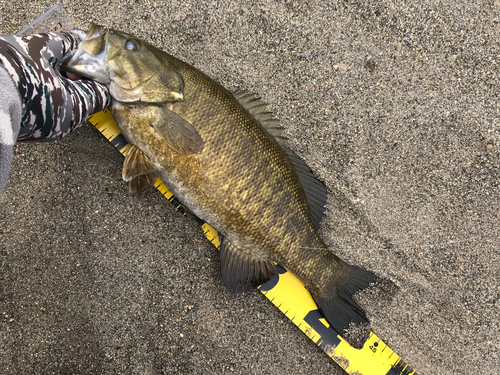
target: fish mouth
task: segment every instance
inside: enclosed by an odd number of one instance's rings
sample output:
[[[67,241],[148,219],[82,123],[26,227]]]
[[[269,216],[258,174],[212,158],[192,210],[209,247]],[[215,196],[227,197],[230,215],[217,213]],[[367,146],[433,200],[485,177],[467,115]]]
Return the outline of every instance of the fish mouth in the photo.
[[[117,57],[121,52],[123,48],[119,41],[113,38],[114,32],[106,28],[93,23],[86,34],[83,30],[73,30],[72,33],[82,40],[76,52],[63,64],[62,69],[68,72],[76,74],[103,84],[108,85],[113,82],[125,90],[133,90],[148,82],[156,76],[158,72],[153,72],[149,77],[129,81],[133,78],[130,75],[125,77],[111,68],[109,63]]]
[[[140,86],[155,85],[155,80],[159,80],[160,72],[156,69],[142,68],[140,61],[141,55],[129,56],[124,45],[128,35],[93,24],[86,33],[80,30],[73,31],[73,35],[83,39],[75,53],[63,64],[62,69],[70,73],[74,73],[83,77],[105,85],[109,88],[112,96],[119,93],[118,87],[123,93],[127,92],[127,98],[140,97]]]
[[[76,51],[61,67],[65,71],[76,74],[103,84],[110,84],[110,75],[106,66],[106,60],[108,52],[107,33],[108,30],[93,23]],[[81,40],[85,32],[81,30],[74,30],[71,32]]]
[[[98,55],[94,56],[89,55],[83,51],[78,50],[72,57],[63,64],[62,69],[68,72],[76,74],[103,84],[110,84],[110,77],[103,60],[103,56]]]

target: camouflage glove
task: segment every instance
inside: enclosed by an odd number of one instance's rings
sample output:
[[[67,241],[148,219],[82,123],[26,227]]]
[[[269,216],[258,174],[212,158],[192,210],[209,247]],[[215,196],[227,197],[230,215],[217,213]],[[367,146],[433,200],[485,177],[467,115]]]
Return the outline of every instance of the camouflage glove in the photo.
[[[45,34],[37,34],[26,37],[18,37],[11,35],[0,36],[0,68],[4,68],[12,78],[14,84],[18,89],[22,107],[22,115],[21,126],[17,137],[17,141],[48,141],[60,139],[82,124],[88,116],[105,108],[109,105],[110,98],[108,91],[104,85],[88,80],[73,81],[61,76],[58,69],[64,61],[78,45],[78,40],[73,34],[58,32],[53,32]]]

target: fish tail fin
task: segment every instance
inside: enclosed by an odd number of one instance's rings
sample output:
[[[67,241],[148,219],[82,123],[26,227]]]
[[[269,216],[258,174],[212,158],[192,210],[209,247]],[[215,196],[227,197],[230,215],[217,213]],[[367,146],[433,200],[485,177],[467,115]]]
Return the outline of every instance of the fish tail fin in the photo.
[[[339,280],[334,278],[330,280],[330,284],[319,293],[313,296],[314,299],[320,311],[333,328],[341,335],[348,329],[351,323],[358,324],[365,323],[370,324],[363,309],[353,300],[353,296],[358,292],[378,281],[377,277],[374,273],[358,267],[344,264],[346,277],[343,282],[339,284]]]

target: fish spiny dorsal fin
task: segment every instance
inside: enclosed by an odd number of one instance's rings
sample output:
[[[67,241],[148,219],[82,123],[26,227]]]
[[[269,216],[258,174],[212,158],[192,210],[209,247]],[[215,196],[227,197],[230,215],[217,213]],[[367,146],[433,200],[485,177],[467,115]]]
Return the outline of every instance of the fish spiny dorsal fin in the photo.
[[[285,150],[293,164],[297,172],[304,189],[310,210],[310,219],[318,230],[319,224],[324,215],[327,196],[327,190],[325,185],[315,177],[313,173],[303,159],[285,145],[287,138],[283,136],[284,128],[280,126],[278,120],[273,117],[273,113],[266,111],[266,104],[262,102],[260,97],[255,94],[243,91],[239,91],[232,94],[242,106],[250,112],[275,139],[281,147]]]
[[[260,97],[255,94],[243,91],[239,91],[232,94],[246,110],[248,110],[251,115],[273,136],[280,146],[284,147],[287,138],[283,136],[284,127],[280,127],[277,119],[273,118],[273,113],[266,110],[267,104],[262,102]]]
[[[236,91],[232,93],[234,97],[238,100],[243,97],[249,94],[245,91]]]

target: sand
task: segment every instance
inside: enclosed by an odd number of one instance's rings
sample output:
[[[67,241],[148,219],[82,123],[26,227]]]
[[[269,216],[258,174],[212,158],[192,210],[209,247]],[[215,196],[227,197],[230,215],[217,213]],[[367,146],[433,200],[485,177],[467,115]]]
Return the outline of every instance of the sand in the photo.
[[[63,3],[77,28],[87,28],[90,21],[130,32],[192,64],[232,90],[241,89],[259,93],[285,126],[289,146],[302,156],[328,188],[329,198],[321,233],[331,250],[346,261],[369,269],[392,282],[394,286],[365,293],[358,299],[372,322],[372,330],[420,374],[500,374],[500,295],[499,214],[500,178],[499,41],[500,1],[428,1],[424,2],[356,1],[215,1],[211,2],[183,1],[94,1],[76,0]],[[131,196],[120,176],[122,156],[89,124],[60,141],[49,144],[17,144],[9,181],[0,201],[0,373],[5,374],[217,374],[221,373],[258,374],[345,373],[256,290],[233,298],[223,288],[218,269],[218,252],[204,237],[196,221],[177,212],[158,191]],[[0,1],[0,33],[14,33],[54,4],[50,1]]]

